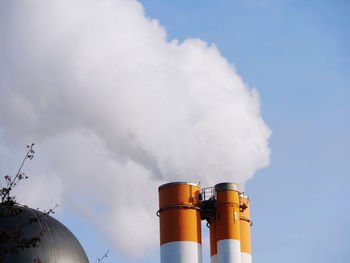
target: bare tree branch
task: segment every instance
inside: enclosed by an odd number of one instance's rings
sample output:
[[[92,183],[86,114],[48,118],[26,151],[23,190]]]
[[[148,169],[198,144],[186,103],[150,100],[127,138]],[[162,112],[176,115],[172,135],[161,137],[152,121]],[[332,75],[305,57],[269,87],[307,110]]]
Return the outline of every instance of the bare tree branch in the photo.
[[[7,186],[3,188],[0,190],[1,196],[1,203],[8,202],[15,202],[15,197],[11,196],[11,192],[14,186],[16,186],[18,182],[24,179],[28,179],[28,176],[24,176],[26,175],[22,172],[22,169],[27,159],[32,160],[34,157],[35,152],[33,148],[35,144],[33,143],[29,145],[27,145],[27,151],[23,160],[14,178],[12,180],[12,177],[8,175],[4,176]]]
[[[108,249],[107,251],[101,258],[97,258],[96,261],[96,263],[102,263],[104,259],[108,257],[109,251]]]

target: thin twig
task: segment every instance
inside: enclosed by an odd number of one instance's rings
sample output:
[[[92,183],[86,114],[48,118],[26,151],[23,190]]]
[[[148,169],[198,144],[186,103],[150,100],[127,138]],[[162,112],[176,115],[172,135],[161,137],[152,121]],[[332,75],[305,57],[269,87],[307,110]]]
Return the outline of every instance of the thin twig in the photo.
[[[109,248],[106,253],[100,258],[98,258],[96,259],[96,263],[102,263],[103,259],[108,257],[109,252]]]

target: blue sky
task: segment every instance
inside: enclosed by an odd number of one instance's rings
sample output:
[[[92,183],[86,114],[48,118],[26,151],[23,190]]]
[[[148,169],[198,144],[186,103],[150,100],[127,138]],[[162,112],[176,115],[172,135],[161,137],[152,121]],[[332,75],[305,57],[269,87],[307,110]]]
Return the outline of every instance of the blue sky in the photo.
[[[348,211],[350,198],[349,188],[350,180],[350,18],[350,3],[346,1],[169,1],[145,0],[141,1],[148,17],[158,19],[166,29],[169,40],[176,38],[182,41],[188,38],[199,38],[211,44],[215,44],[223,55],[233,64],[246,83],[259,91],[263,117],[273,132],[270,142],[272,150],[272,161],[269,167],[258,172],[254,178],[248,182],[246,190],[251,197],[251,211],[253,220],[252,235],[253,261],[257,263],[272,262],[348,262],[350,255],[350,212]],[[67,211],[61,218],[64,223],[69,226],[82,242],[91,260],[102,254],[109,246],[107,241],[94,228],[81,218]],[[112,252],[106,262],[130,262]],[[158,262],[158,250],[153,256],[137,262]],[[204,262],[209,262],[208,257],[204,254]]]
[[[272,153],[270,166],[257,172],[256,176],[247,183],[246,191],[251,197],[251,212],[253,221],[252,236],[253,262],[257,263],[290,262],[348,262],[350,257],[350,214],[349,210],[350,192],[350,50],[350,1],[277,1],[267,0],[223,1],[193,0],[189,1],[143,0],[142,4],[148,17],[156,19],[166,28],[168,40],[177,39],[181,42],[188,38],[199,38],[211,44],[215,44],[223,56],[236,67],[238,73],[249,86],[257,89],[259,93],[263,118],[273,133],[270,142]],[[86,251],[91,262],[105,253],[112,245],[85,217],[68,208],[56,216],[78,237]],[[108,258],[103,262],[159,262],[159,250],[142,260],[132,261],[111,251]],[[209,262],[209,257],[204,250],[204,262]]]

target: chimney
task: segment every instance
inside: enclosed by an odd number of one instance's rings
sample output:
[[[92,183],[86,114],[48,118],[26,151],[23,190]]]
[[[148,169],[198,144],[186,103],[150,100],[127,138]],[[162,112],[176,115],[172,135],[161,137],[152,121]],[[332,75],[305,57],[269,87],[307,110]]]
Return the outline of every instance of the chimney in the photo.
[[[240,233],[240,214],[239,199],[238,185],[233,183],[221,183],[216,185],[215,184],[216,197],[217,201],[216,218],[216,229],[217,251],[217,263],[241,263]]]
[[[243,193],[241,193],[240,196],[240,226],[241,248],[241,263],[252,263],[251,248],[251,237],[250,228],[252,224],[251,220],[250,219],[249,209],[250,205],[249,197],[247,196]]]
[[[201,246],[201,220],[207,220],[207,225],[210,229],[210,247],[211,263],[252,263],[250,228],[252,224],[250,219],[249,210],[250,203],[248,196],[238,191],[238,184],[227,182],[218,184],[213,187],[209,187],[201,189],[195,184],[183,182],[175,182],[162,185],[159,188],[159,209],[157,214],[160,218],[160,234],[161,256],[161,263],[202,263]]]
[[[202,263],[201,229],[200,204],[199,195],[200,197],[200,189],[198,185],[192,183],[182,182],[174,182],[172,183],[165,184],[159,187],[159,209],[157,213],[160,219],[160,241],[161,263]]]

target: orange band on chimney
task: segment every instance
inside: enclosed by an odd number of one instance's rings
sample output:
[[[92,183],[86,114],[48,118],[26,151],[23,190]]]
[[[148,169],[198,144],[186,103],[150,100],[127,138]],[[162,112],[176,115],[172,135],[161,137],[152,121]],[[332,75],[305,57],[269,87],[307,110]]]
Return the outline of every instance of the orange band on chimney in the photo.
[[[251,242],[250,221],[250,214],[249,209],[250,205],[249,198],[241,193],[240,198],[240,204],[242,205],[244,204],[248,207],[240,213],[240,222],[241,248],[241,252],[251,254]]]
[[[159,209],[160,225],[160,244],[162,245],[169,242],[182,241],[193,241],[201,244],[201,222],[199,208],[199,199],[200,189],[196,184],[180,183],[172,183],[161,186],[159,189],[159,203],[160,211]]]

